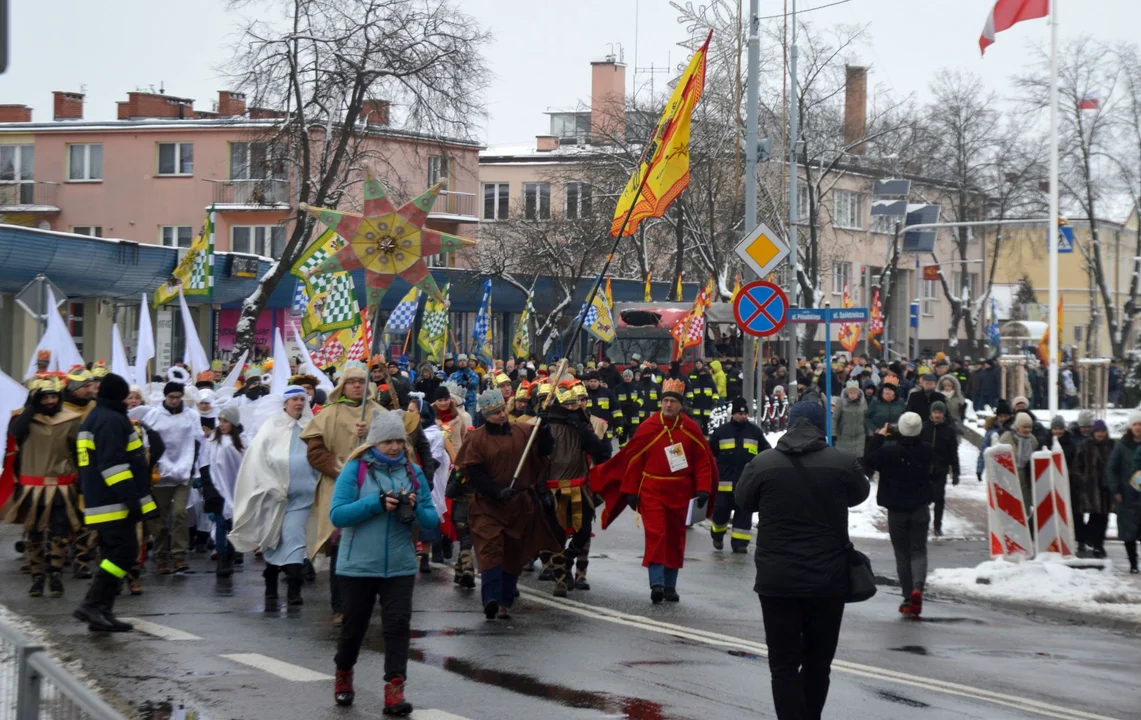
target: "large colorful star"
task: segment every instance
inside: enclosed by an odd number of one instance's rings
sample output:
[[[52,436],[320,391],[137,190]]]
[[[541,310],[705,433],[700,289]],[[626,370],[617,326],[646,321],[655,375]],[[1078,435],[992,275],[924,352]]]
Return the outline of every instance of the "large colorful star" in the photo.
[[[393,205],[379,181],[368,174],[364,184],[364,213],[356,214],[301,204],[301,208],[346,240],[345,246],[312,270],[309,274],[365,269],[367,304],[372,307],[380,303],[395,277],[400,277],[441,301],[445,299],[424,261],[424,257],[475,245],[475,240],[424,228],[428,215],[445,181],[438,182],[421,195],[397,208]]]

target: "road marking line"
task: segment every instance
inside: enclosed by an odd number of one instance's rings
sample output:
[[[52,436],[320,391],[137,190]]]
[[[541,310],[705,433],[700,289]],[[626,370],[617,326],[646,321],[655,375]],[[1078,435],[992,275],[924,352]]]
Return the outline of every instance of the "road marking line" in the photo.
[[[1110,717],[1067,708],[1028,698],[1004,694],[960,684],[837,659],[833,663],[833,668],[848,674],[921,688],[940,693],[960,696],[1063,720],[1117,720]],[[765,644],[656,620],[644,616],[629,614],[572,600],[556,600],[540,595],[529,589],[518,588],[529,601],[571,613],[716,646],[740,649],[767,657],[767,648]]]
[[[296,665],[278,660],[259,653],[240,653],[238,654],[224,654],[219,657],[259,669],[287,680],[301,682],[329,681],[334,680],[333,676],[327,675]]]
[[[142,619],[133,617],[121,617],[120,620],[127,622],[133,625],[134,629],[166,640],[178,641],[183,640],[203,640],[199,636]]]
[[[424,709],[413,712],[416,720],[470,720],[467,718],[452,714],[445,711],[432,709]]]

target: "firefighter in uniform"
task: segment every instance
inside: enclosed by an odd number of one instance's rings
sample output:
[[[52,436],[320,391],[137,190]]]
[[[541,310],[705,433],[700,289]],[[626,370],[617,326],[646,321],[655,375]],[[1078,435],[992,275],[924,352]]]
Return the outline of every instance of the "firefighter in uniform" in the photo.
[[[642,402],[640,390],[634,382],[634,374],[632,370],[628,369],[622,373],[622,381],[613,390],[622,412],[623,422],[623,433],[621,439],[622,445],[633,435],[641,421],[642,409]]]
[[[747,464],[759,453],[771,448],[760,428],[749,420],[747,401],[738,397],[733,402],[731,420],[718,427],[712,434],[710,445],[718,466],[719,480],[711,523],[712,542],[715,549],[720,550],[724,547],[723,539],[732,524],[731,547],[734,553],[746,554],[751,537],[751,514],[740,511],[736,505],[733,492],[735,484]]]
[[[137,561],[139,549],[135,523],[157,512],[157,507],[150,495],[150,471],[142,439],[127,416],[125,400],[130,390],[127,382],[116,374],[108,374],[102,380],[95,405],[80,428],[77,442],[79,477],[85,500],[84,521],[87,527],[97,530],[102,559],[85,599],[72,615],[87,624],[90,631],[119,632],[132,630],[132,626],[116,619],[111,611],[121,583]]]
[[[622,408],[618,403],[611,390],[601,385],[600,376],[596,371],[592,370],[584,374],[587,397],[585,404],[591,416],[598,418],[607,423],[606,439],[610,440],[622,434],[623,416]]]
[[[75,460],[75,445],[81,421],[80,414],[63,406],[61,399],[64,381],[59,375],[44,373],[36,376],[30,384],[29,398],[24,410],[11,418],[8,431],[17,449],[15,460],[18,484],[4,514],[4,521],[22,524],[27,537],[25,545],[25,562],[34,579],[28,595],[39,597],[43,596],[46,574],[52,598],[63,596],[62,568],[71,534],[80,527],[76,488],[77,470]]]
[[[661,393],[661,378],[657,367],[648,361],[643,364],[642,373],[642,378],[639,385],[643,402],[641,418],[642,422],[659,410]]]
[[[689,376],[689,383],[686,395],[686,399],[689,406],[691,416],[697,421],[706,437],[709,437],[708,426],[712,411],[721,400],[714,380],[708,369],[700,359],[695,361],[693,372]]]
[[[82,422],[95,406],[95,398],[102,378],[106,373],[102,372],[99,378],[83,366],[76,364],[67,373],[65,390],[62,397],[64,409],[79,413]],[[76,579],[88,579],[92,578],[91,563],[94,558],[97,545],[97,540],[91,528],[81,527],[73,543],[75,552],[74,575]],[[79,505],[82,510],[83,500],[80,496]],[[82,496],[82,487],[78,487],[78,493]]]

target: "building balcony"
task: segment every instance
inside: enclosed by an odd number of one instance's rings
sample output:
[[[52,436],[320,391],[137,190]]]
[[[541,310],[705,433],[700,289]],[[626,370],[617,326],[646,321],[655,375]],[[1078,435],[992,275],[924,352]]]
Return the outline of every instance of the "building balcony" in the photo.
[[[0,212],[7,213],[48,214],[57,214],[61,211],[57,204],[58,183],[41,181],[37,182],[18,182],[0,181]]]
[[[291,206],[291,194],[289,182],[285,180],[257,179],[253,180],[207,180],[213,184],[213,203],[217,211],[242,211],[275,209],[288,210]]]
[[[461,223],[475,223],[479,221],[476,214],[477,204],[477,195],[473,193],[456,191],[442,190],[428,215],[429,219],[433,219],[441,221]]]

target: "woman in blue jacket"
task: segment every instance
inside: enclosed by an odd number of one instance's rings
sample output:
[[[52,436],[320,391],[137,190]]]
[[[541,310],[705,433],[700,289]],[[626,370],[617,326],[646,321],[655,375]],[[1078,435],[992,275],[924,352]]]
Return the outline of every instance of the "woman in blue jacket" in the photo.
[[[353,669],[376,602],[379,597],[385,649],[385,715],[409,715],[413,708],[404,698],[414,581],[419,566],[412,538],[413,522],[425,531],[437,528],[439,521],[424,474],[410,459],[416,455],[407,451],[402,411],[386,411],[374,415],[365,444],[350,455],[335,484],[329,519],[335,527],[344,529],[337,557],[337,574],[342,590],[344,616],[336,656],[335,700],[340,706],[353,704]]]

